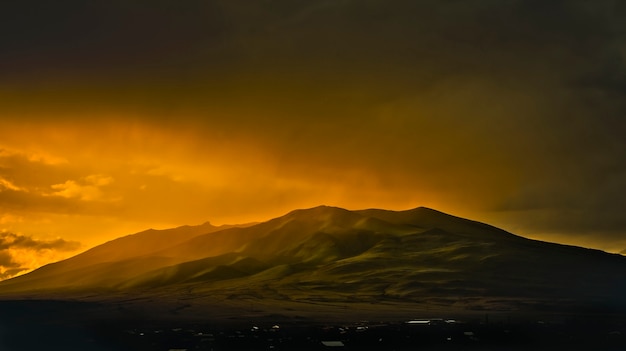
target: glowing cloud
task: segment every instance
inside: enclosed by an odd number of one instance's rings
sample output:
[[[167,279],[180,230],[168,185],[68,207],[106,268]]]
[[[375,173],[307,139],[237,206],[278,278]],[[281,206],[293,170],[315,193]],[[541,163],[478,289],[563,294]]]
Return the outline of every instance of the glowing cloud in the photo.
[[[101,188],[112,183],[113,182],[113,178],[109,176],[99,175],[90,175],[78,182],[73,180],[68,180],[64,183],[51,185],[52,189],[57,190],[49,195],[67,198],[77,198],[86,201],[92,201],[105,200],[106,198]]]
[[[22,188],[15,185],[15,184],[8,180],[1,178],[0,179],[0,191],[3,191],[1,190],[6,189],[14,191],[24,191],[26,190]]]
[[[17,275],[22,274],[39,267],[44,264],[68,257],[76,252],[81,247],[80,243],[73,241],[67,241],[59,238],[52,240],[42,240],[23,235],[7,232],[0,232],[0,279],[6,279]]]

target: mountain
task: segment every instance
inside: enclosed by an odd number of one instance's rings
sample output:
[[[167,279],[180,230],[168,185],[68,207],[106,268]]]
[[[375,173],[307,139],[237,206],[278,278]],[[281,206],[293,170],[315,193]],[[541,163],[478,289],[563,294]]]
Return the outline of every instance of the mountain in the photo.
[[[44,266],[26,275],[23,279],[6,281],[12,284],[19,282],[20,290],[24,291],[28,290],[35,291],[69,287],[75,285],[99,284],[105,281],[102,277],[107,276],[110,280],[120,279],[152,269],[150,265],[168,261],[165,257],[154,257],[154,253],[176,244],[186,241],[196,236],[233,227],[228,225],[224,226],[214,226],[207,222],[197,226],[183,226],[171,229],[159,230],[152,229],[118,238],[95,247],[73,257],[62,261]],[[144,259],[146,264],[140,265],[135,263]]]
[[[196,227],[183,227],[162,231],[151,230],[111,241],[69,259],[43,267],[30,273],[0,283],[0,296],[49,296],[82,297],[89,296],[175,297],[191,301],[211,300],[232,304],[254,301],[262,305],[274,300],[283,311],[307,304],[314,306],[342,306],[356,304],[384,309],[392,305],[453,308],[475,310],[578,309],[601,310],[626,308],[626,257],[600,251],[527,239],[486,224],[457,217],[424,207],[403,211],[392,211],[375,209],[352,211],[334,207],[321,206],[309,209],[297,210],[263,223],[239,227],[215,227],[208,224]]]

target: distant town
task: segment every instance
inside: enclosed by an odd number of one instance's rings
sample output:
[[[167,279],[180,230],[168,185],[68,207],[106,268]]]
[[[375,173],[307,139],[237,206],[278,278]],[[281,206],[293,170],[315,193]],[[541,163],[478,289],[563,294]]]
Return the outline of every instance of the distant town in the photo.
[[[204,324],[168,325],[158,323],[127,328],[123,330],[114,328],[107,330],[103,335],[121,350],[174,351],[211,350],[387,350],[526,350],[553,350],[557,349],[578,350],[618,350],[626,346],[626,324],[622,321],[603,319],[594,320],[568,319],[546,321],[540,320],[513,323],[505,321],[490,322],[486,314],[484,319],[467,321],[451,319],[418,319],[394,322],[383,322],[361,321],[349,324],[334,325],[289,323],[285,324],[253,324],[224,327],[219,325]]]

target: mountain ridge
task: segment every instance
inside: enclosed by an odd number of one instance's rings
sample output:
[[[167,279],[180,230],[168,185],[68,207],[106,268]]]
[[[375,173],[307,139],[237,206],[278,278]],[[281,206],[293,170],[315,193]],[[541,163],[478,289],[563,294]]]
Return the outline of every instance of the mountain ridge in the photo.
[[[283,216],[250,226],[221,228],[210,225],[174,228],[169,231],[146,231],[111,241],[72,258],[50,265],[18,278],[0,282],[0,296],[60,294],[66,296],[137,294],[141,296],[184,296],[193,300],[205,296],[221,297],[236,304],[237,296],[253,296],[257,299],[281,299],[286,303],[379,303],[390,301],[408,304],[445,304],[459,308],[499,308],[518,309],[547,303],[597,305],[606,304],[626,308],[626,258],[594,250],[527,239],[492,226],[423,207],[402,211],[372,209],[352,211],[328,206],[290,211]],[[102,252],[123,250],[125,243],[137,244],[154,236],[168,239],[168,234],[181,233],[176,239],[160,240],[135,252],[127,252],[102,260]]]

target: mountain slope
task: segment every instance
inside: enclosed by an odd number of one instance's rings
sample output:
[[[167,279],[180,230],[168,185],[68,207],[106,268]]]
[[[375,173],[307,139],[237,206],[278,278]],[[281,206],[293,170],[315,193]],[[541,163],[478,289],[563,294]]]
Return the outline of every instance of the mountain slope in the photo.
[[[19,290],[43,290],[86,285],[105,282],[142,273],[155,267],[173,262],[167,257],[162,257],[153,254],[168,247],[181,243],[199,235],[230,228],[234,226],[213,226],[209,222],[196,226],[184,226],[162,230],[151,229],[112,240],[68,259],[44,266],[18,279],[13,279],[0,283],[4,286],[3,290],[12,290],[12,287]]]
[[[597,308],[604,306],[626,308],[626,258],[599,251],[526,239],[485,224],[452,216],[427,208],[404,211],[369,210],[353,211],[332,207],[320,206],[312,209],[292,211],[284,216],[257,225],[221,229],[210,227],[164,232],[146,232],[113,241],[72,258],[0,284],[0,294],[20,294],[54,292],[71,293],[131,293],[143,296],[157,295],[212,296],[234,301],[244,296],[259,299],[278,299],[284,302],[341,304],[348,302],[384,303],[389,302],[440,304],[468,308],[493,308],[516,309],[531,305],[537,308],[554,303],[563,308],[582,305]],[[134,243],[136,251],[115,252],[124,248],[124,243]],[[142,247],[137,246],[154,238],[156,242]]]

